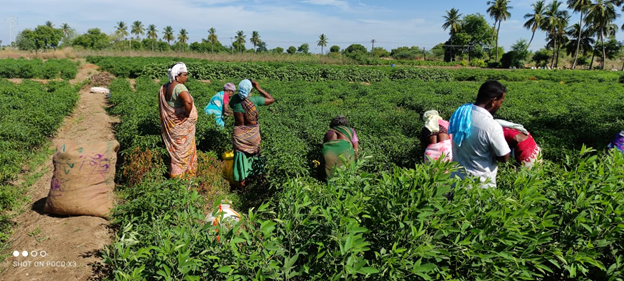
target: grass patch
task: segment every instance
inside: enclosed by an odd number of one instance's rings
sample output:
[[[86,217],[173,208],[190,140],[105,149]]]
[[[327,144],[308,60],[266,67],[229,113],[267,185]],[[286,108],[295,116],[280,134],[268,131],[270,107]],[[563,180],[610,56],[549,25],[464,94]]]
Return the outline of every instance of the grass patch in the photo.
[[[10,246],[9,239],[13,233],[12,228],[16,225],[12,219],[27,209],[26,203],[30,198],[29,193],[29,188],[41,178],[48,171],[48,167],[41,167],[52,153],[56,150],[50,148],[50,142],[48,142],[39,149],[29,154],[27,158],[29,161],[24,167],[25,173],[13,184],[8,184],[0,185],[0,202],[3,208],[0,212],[0,253],[4,253]],[[4,262],[8,254],[0,254],[0,263]]]

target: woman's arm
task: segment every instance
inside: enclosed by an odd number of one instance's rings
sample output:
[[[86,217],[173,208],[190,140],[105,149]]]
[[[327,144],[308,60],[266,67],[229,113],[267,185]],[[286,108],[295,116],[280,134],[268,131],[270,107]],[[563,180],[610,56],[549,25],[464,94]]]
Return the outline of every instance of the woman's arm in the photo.
[[[253,81],[252,79],[252,86],[265,98],[265,102],[264,105],[269,105],[273,103],[274,103],[275,100],[274,99],[269,93],[262,89],[257,81]]]
[[[228,116],[234,112],[230,109],[228,104],[226,103],[224,103],[223,106],[224,110],[223,108],[223,114],[224,116]]]
[[[183,91],[178,95],[179,99],[180,97],[184,103],[185,111],[184,113],[187,118],[189,117],[193,107],[193,100],[190,95],[188,91]]]

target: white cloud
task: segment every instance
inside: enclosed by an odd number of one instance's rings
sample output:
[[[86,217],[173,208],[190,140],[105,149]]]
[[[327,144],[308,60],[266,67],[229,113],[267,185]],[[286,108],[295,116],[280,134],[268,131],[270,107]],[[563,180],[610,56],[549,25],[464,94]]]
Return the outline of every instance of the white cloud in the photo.
[[[347,10],[349,7],[348,3],[346,1],[334,0],[306,0],[301,2],[315,5],[324,5],[335,6],[344,10]]]

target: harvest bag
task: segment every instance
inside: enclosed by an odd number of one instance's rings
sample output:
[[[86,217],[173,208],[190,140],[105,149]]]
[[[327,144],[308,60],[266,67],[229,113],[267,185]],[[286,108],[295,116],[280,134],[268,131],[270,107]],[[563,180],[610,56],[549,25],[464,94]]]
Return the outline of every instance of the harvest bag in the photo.
[[[54,171],[50,189],[44,209],[46,213],[61,215],[82,215],[97,216],[107,218],[113,205],[113,198],[115,167],[119,145],[118,141],[102,141],[78,142],[69,140],[60,143],[53,157]]]

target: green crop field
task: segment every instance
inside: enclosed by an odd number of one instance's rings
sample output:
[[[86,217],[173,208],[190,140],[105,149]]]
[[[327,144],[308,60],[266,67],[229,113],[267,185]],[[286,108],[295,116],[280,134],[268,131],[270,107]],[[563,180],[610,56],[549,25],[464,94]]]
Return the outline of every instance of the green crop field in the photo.
[[[36,155],[47,147],[43,145],[48,143],[48,139],[59,127],[64,117],[72,112],[79,97],[77,92],[82,84],[75,87],[64,81],[51,81],[46,84],[26,80],[19,84],[9,82],[5,79],[0,79],[0,152],[0,203],[0,244],[5,246],[10,234],[10,212],[17,206],[21,204],[26,188],[22,186],[17,186],[12,183],[25,165]]]
[[[221,65],[231,76],[218,72],[220,64],[191,64],[199,74],[199,67],[213,70],[186,83],[200,114],[197,126],[197,145],[201,151],[200,176],[191,182],[163,178],[167,156],[160,135],[157,94],[160,84],[152,79],[163,76],[167,62],[159,62],[159,68],[144,66],[151,74],[137,78],[135,90],[124,77],[111,83],[111,114],[119,115],[121,122],[115,127],[124,164],[118,174],[123,202],[115,209],[114,220],[119,229],[116,242],[106,249],[105,260],[116,279],[209,280],[264,280],[268,279],[321,280],[356,279],[385,280],[570,280],[621,280],[624,276],[624,155],[617,153],[608,156],[603,150],[614,134],[624,128],[624,102],[619,75],[606,72],[539,71],[419,70],[418,75],[399,79],[387,78],[401,70],[383,69],[362,70],[387,75],[370,83],[352,83],[366,79],[328,79],[311,67],[317,78],[279,78],[283,67],[301,68],[305,66],[230,64]],[[423,164],[418,135],[423,124],[421,113],[436,108],[446,119],[461,104],[474,101],[479,85],[488,78],[500,79],[509,91],[498,117],[525,125],[545,151],[545,164],[530,171],[516,169],[512,163],[500,167],[497,189],[466,189],[470,182],[451,179],[448,172],[457,168],[454,164]],[[263,152],[267,165],[267,182],[256,183],[241,192],[230,193],[220,174],[217,156],[231,148],[232,120],[226,120],[226,129],[219,129],[201,110],[225,82],[233,82],[267,71],[267,76],[252,76],[277,99],[274,105],[259,108]],[[313,162],[321,157],[322,138],[332,116],[344,113],[358,133],[363,156],[354,167],[346,167],[329,184],[317,180]],[[219,241],[214,227],[203,223],[204,216],[215,200],[225,197],[234,201],[234,208],[245,214],[241,222],[230,229],[218,226]],[[326,67],[349,76],[350,67]],[[444,196],[453,189],[453,201]],[[368,72],[356,77],[375,77]],[[212,79],[210,84],[195,79]]]

